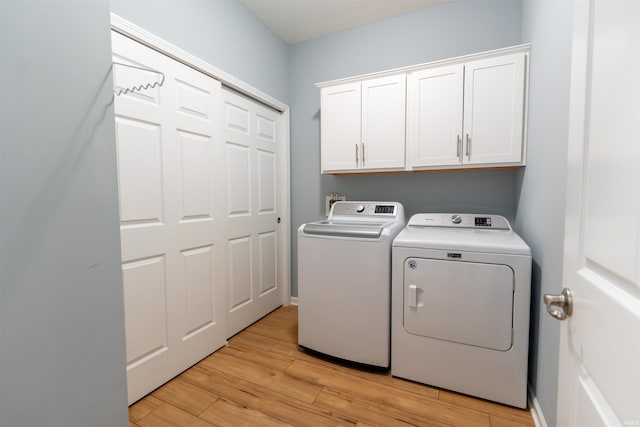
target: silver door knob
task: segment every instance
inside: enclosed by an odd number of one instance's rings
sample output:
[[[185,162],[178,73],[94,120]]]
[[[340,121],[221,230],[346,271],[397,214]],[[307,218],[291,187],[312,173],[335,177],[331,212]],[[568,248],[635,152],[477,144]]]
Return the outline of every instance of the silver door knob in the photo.
[[[564,288],[560,295],[549,294],[545,294],[543,298],[546,305],[548,313],[553,317],[559,320],[564,320],[572,314],[572,293],[568,288]]]

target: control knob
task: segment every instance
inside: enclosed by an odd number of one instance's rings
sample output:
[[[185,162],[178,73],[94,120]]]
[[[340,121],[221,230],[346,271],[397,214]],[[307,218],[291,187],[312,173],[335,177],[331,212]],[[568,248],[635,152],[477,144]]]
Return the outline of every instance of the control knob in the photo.
[[[452,215],[451,220],[454,224],[460,224],[462,222],[462,218],[461,215],[455,214],[456,215]]]
[[[358,205],[356,208],[356,212],[361,213],[365,210],[365,206],[363,205]]]

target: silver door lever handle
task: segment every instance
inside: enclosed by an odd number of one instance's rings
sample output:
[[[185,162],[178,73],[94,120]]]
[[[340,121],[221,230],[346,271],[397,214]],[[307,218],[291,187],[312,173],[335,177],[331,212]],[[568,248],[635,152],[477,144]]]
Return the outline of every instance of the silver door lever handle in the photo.
[[[543,298],[545,304],[546,304],[548,313],[553,317],[559,320],[564,320],[572,314],[573,303],[571,291],[567,288],[564,288],[560,295],[549,294],[545,294]]]

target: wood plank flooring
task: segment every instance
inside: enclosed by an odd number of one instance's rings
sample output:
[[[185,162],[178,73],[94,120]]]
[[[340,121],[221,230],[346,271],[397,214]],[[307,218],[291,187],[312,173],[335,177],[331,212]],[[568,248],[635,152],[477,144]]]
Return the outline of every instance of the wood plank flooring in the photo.
[[[520,427],[534,425],[530,412],[407,381],[384,374],[362,371],[330,362],[302,352],[297,348],[297,306],[280,308],[230,339],[229,344],[131,406],[129,410],[130,427],[294,426],[451,426]]]

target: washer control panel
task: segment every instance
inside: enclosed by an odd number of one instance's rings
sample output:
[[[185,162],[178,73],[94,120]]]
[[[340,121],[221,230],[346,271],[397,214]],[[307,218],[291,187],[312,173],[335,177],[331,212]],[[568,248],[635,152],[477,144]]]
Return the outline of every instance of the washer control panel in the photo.
[[[444,214],[438,213],[430,214],[425,213],[412,215],[407,226],[430,227],[470,228],[479,229],[504,230],[511,230],[510,225],[506,218],[498,215],[470,214]]]
[[[368,202],[346,201],[339,201],[334,203],[330,212],[330,218],[335,216],[350,215],[374,216],[389,217],[395,217],[398,213],[398,205],[394,202]]]

